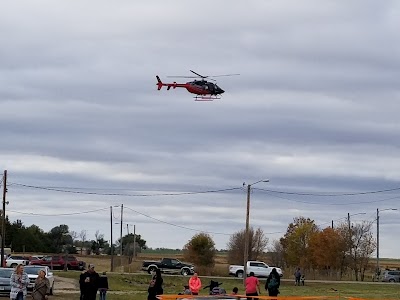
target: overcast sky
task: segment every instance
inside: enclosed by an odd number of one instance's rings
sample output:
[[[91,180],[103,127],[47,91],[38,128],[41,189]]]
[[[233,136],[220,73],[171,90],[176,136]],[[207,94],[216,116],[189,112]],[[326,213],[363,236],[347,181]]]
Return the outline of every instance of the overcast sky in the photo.
[[[75,231],[87,230],[89,240],[98,231],[110,240],[110,222],[114,227],[114,241],[119,235],[120,207],[113,207],[113,222],[110,217],[110,206],[123,205],[123,229],[133,231],[133,224],[150,247],[181,248],[198,231],[210,232],[218,249],[225,248],[231,234],[245,227],[246,190],[241,187],[267,178],[271,182],[254,184],[251,196],[250,224],[255,227],[261,227],[272,241],[281,237],[295,217],[303,216],[313,219],[322,228],[345,221],[349,213],[352,222],[373,221],[376,235],[376,213],[380,210],[380,256],[398,258],[399,211],[382,210],[400,207],[400,126],[399,122],[400,98],[400,1],[264,1],[106,1],[100,0],[66,1],[3,1],[0,13],[0,170],[8,169],[8,214],[11,220],[21,219],[25,225],[35,224],[47,231],[61,224],[66,224]],[[167,78],[172,75],[191,76],[190,69],[204,75],[240,73],[240,76],[218,78],[218,85],[226,91],[221,100],[197,103],[185,89],[157,90],[155,76],[159,75],[163,81],[186,82],[181,78]]]

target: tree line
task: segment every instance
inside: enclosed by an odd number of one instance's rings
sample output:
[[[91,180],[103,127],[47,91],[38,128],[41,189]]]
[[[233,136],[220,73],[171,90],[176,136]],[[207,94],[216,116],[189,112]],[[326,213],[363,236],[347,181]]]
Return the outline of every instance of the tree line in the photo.
[[[297,217],[288,226],[285,234],[280,239],[273,241],[269,246],[269,240],[261,228],[256,229],[250,228],[249,233],[248,255],[247,260],[267,260],[272,265],[284,268],[293,269],[299,267],[310,272],[316,272],[320,275],[341,278],[345,275],[353,274],[356,280],[364,280],[366,271],[369,267],[370,258],[376,247],[376,243],[372,233],[372,223],[364,221],[359,224],[350,225],[345,223],[340,224],[335,228],[328,227],[320,229],[311,218]],[[183,251],[185,259],[194,263],[206,273],[211,273],[214,266],[216,253],[215,244],[211,237],[205,233],[195,234],[184,247]],[[230,239],[227,245],[227,259],[229,264],[244,264],[245,229],[231,235]]]
[[[96,231],[94,239],[88,239],[86,229],[80,232],[70,231],[68,225],[63,224],[53,227],[50,231],[46,232],[37,225],[25,226],[20,219],[11,223],[6,215],[5,222],[5,247],[11,248],[12,252],[23,253],[21,252],[36,253],[56,253],[83,254],[111,254],[111,247],[110,242],[104,239],[104,235],[100,231]],[[115,253],[120,253],[122,245],[122,254],[132,258],[135,246],[136,253],[140,253],[142,250],[147,248],[146,241],[139,235],[127,234],[120,239],[113,245]]]
[[[284,268],[294,268],[299,267],[305,270],[316,272],[322,275],[333,276],[341,278],[347,274],[354,274],[356,280],[364,280],[365,273],[369,266],[371,255],[376,249],[376,243],[372,233],[372,223],[364,221],[353,225],[344,222],[333,228],[329,227],[319,228],[311,218],[297,217],[288,226],[284,235],[279,239],[271,242],[261,228],[250,228],[249,235],[249,255],[247,260],[265,260],[271,264]],[[5,225],[6,234],[5,246],[11,248],[13,252],[49,253],[92,254],[111,254],[111,248],[109,242],[104,239],[104,235],[97,231],[94,239],[88,240],[85,229],[79,232],[70,231],[68,225],[62,224],[46,232],[36,225],[25,226],[20,219],[11,223],[6,216]],[[215,264],[215,258],[218,251],[211,236],[205,233],[200,233],[193,236],[183,247],[184,259],[193,263],[205,274],[210,274]],[[146,241],[139,235],[130,233],[117,240],[113,247],[116,254],[121,252],[131,260],[134,253],[138,253],[147,248]],[[231,235],[226,249],[228,264],[244,264],[245,229]]]

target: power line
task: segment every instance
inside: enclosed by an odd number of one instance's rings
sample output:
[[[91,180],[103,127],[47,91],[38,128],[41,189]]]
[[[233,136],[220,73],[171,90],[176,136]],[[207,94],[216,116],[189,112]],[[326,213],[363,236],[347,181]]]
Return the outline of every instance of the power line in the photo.
[[[44,190],[67,193],[83,194],[92,195],[117,196],[142,197],[169,196],[188,195],[195,194],[214,193],[231,191],[236,190],[243,190],[243,187],[226,188],[213,190],[170,193],[139,194],[115,193],[106,193],[83,191],[76,191],[79,190],[105,190],[105,188],[98,188],[76,187],[62,187],[42,186],[30,185],[19,183],[9,183],[9,186],[13,185],[28,188]],[[400,187],[395,188],[371,191],[360,192],[346,193],[345,192],[335,193],[330,192],[324,193],[310,193],[292,192],[275,190],[258,188],[253,189],[263,191],[270,193],[303,196],[328,197],[355,196],[373,194],[384,193],[388,192],[399,191]],[[107,190],[119,190],[116,188],[107,188]]]
[[[269,195],[277,198],[298,203],[311,204],[315,205],[342,206],[353,205],[362,204],[366,204],[383,202],[400,198],[400,195],[388,198],[376,200],[364,201],[353,202],[339,203],[329,203],[313,202],[300,200],[296,199],[292,199],[276,195],[274,195],[268,192]],[[255,188],[254,189],[266,191],[266,190]]]
[[[12,212],[25,215],[40,216],[63,216],[78,215],[91,213],[100,211],[107,210],[110,208],[108,207],[104,208],[102,208],[94,210],[85,211],[81,212],[63,213],[59,214],[46,214],[32,213],[16,211],[12,210],[7,210],[10,212]]]
[[[310,193],[290,192],[273,190],[269,189],[255,188],[254,189],[265,191],[272,193],[286,194],[291,195],[308,196],[329,197],[350,196],[373,194],[389,192],[396,191],[400,190],[400,187],[396,187],[396,188],[380,190],[372,191],[361,192],[345,193],[342,192],[338,193],[333,193],[329,192],[325,193]]]
[[[173,196],[188,195],[197,194],[216,193],[242,189],[241,187],[231,188],[227,188],[214,190],[198,191],[189,192],[167,193],[145,194],[137,194],[115,193],[106,193],[92,192],[78,191],[49,187],[29,185],[17,183],[10,183],[10,185],[19,186],[23,187],[28,188],[43,190],[59,192],[77,194],[93,195],[110,196],[115,196],[138,197],[145,197],[168,196]]]
[[[136,213],[144,216],[148,218],[152,219],[161,223],[167,224],[175,227],[179,227],[180,228],[198,232],[202,232],[207,233],[221,235],[232,235],[231,233],[227,233],[215,232],[200,230],[184,226],[172,223],[165,221],[152,217],[151,216],[133,209],[128,207],[125,207],[128,209]]]

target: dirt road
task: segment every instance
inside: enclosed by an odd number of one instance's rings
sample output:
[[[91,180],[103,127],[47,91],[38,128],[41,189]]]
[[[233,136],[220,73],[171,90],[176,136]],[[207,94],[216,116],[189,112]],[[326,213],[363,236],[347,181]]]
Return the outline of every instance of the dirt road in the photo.
[[[60,277],[59,276],[55,276],[54,291],[54,293],[58,294],[67,293],[79,293],[79,284],[77,280],[76,279]]]

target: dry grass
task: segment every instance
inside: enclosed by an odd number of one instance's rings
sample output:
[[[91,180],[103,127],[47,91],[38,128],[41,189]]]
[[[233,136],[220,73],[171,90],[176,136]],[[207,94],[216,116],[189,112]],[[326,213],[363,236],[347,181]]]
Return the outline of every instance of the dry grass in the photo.
[[[121,260],[119,256],[114,256],[114,270],[117,272],[133,273],[141,271],[141,265],[143,260],[160,260],[163,256],[167,257],[176,258],[184,262],[183,254],[169,254],[147,253],[139,253],[137,260],[128,265],[128,259],[125,257],[122,258],[122,262],[123,268],[121,268]],[[82,255],[76,254],[77,258],[86,262],[87,264],[92,263],[96,265],[97,272],[110,271],[111,267],[111,257],[107,255]],[[211,270],[204,270],[204,274],[215,276],[228,276],[228,265],[226,253],[217,253],[215,260],[215,267]],[[389,259],[381,258],[380,263],[382,268],[400,269],[400,259]],[[335,280],[340,278],[337,274],[327,276],[324,273],[312,272],[307,275],[308,279],[326,279]],[[375,269],[376,261],[375,259],[370,259],[370,267],[366,274],[365,281],[371,281]],[[294,270],[288,269],[284,269],[284,278],[291,279],[294,272]],[[355,277],[351,274],[347,274],[343,279],[351,280]],[[267,254],[266,256],[259,259],[268,263],[270,262]],[[22,255],[30,255],[25,253]]]

